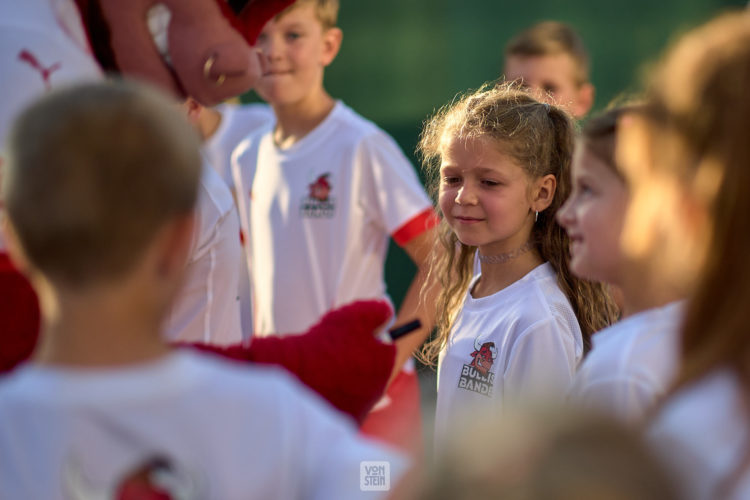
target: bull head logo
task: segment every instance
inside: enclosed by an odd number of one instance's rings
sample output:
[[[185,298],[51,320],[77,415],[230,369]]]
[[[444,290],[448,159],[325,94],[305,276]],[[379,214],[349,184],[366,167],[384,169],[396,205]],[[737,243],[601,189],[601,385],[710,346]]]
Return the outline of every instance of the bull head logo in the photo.
[[[490,342],[480,343],[479,339],[477,338],[474,343],[475,350],[471,353],[472,361],[470,365],[478,371],[484,376],[486,376],[490,370],[497,355],[497,349],[494,342]]]

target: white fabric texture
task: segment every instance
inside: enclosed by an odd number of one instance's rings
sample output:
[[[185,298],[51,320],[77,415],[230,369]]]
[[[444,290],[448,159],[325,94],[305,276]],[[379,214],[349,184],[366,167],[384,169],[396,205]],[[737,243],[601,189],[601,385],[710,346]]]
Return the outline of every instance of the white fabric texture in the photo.
[[[246,249],[255,301],[255,335],[304,331],[330,309],[357,299],[387,298],[383,273],[389,235],[432,206],[410,162],[388,135],[338,101],[334,108],[321,124],[291,147],[281,150],[274,145],[270,130],[250,137],[235,151],[232,164],[242,228],[247,237]]]
[[[571,405],[600,411],[629,423],[639,423],[666,393],[678,370],[679,354],[679,329],[684,307],[683,302],[674,302],[665,306],[637,313],[597,333],[592,337],[593,347],[575,377],[569,398]]]
[[[519,280],[496,293],[486,297],[474,298],[467,292],[462,308],[458,314],[445,347],[440,354],[438,364],[438,383],[435,428],[436,445],[440,445],[455,429],[455,424],[472,415],[494,413],[500,416],[505,408],[511,405],[539,401],[562,401],[572,380],[583,353],[583,343],[580,328],[569,302],[557,284],[556,274],[550,263],[543,263]],[[485,362],[482,370],[475,365],[481,358]],[[481,276],[472,279],[470,290]]]
[[[266,104],[256,103],[239,105],[230,103],[222,103],[213,108],[221,114],[220,124],[210,138],[206,139],[203,146],[207,160],[229,187],[233,188],[234,183],[231,168],[231,156],[233,151],[245,138],[261,129],[272,126],[275,121],[273,110]]]
[[[243,341],[240,324],[239,279],[238,269],[242,254],[239,236],[239,222],[230,191],[215,171],[204,162],[195,212],[196,220],[184,281],[166,321],[165,332],[168,339],[173,341],[198,342],[224,345]]]
[[[403,473],[406,462],[399,454],[358,436],[355,426],[278,368],[251,367],[192,352],[176,352],[156,361],[117,369],[76,369],[25,365],[0,381],[0,497],[11,499],[115,498],[114,491],[147,461],[158,456],[170,463],[172,479],[189,495],[179,498],[231,499],[335,499],[378,498],[381,493],[360,492],[360,460],[389,461],[392,486]]]
[[[745,392],[734,375],[727,370],[718,370],[680,391],[666,402],[647,430],[648,441],[674,474],[674,482],[680,490],[681,498],[692,500],[708,500],[716,498],[743,500],[750,498],[750,470],[746,466],[734,485],[722,494],[723,485],[745,458],[750,449],[750,423]]]
[[[14,120],[22,110],[36,99],[53,88],[75,82],[100,79],[102,74],[100,69],[92,58],[86,37],[77,8],[72,0],[26,0],[22,1],[0,0],[0,76],[0,94],[3,100],[0,110],[0,164],[4,155],[5,143]],[[0,251],[5,247],[0,234]]]
[[[263,128],[272,126],[275,120],[273,110],[266,104],[257,103],[240,105],[228,103],[218,104],[214,109],[221,114],[221,122],[210,138],[205,140],[203,146],[204,154],[208,162],[225,182],[231,190],[235,189],[231,168],[231,157],[232,153],[245,137]],[[240,320],[243,340],[247,340],[252,336],[253,328],[253,309],[251,289],[246,259],[243,252],[238,262]]]

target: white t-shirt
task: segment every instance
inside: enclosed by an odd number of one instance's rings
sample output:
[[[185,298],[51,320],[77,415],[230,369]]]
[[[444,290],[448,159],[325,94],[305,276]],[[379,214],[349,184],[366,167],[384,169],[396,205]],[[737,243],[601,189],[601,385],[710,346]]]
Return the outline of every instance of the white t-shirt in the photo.
[[[267,104],[255,103],[242,105],[223,103],[216,106],[215,110],[221,114],[220,124],[211,137],[204,141],[203,149],[206,159],[230,188],[234,190],[234,183],[231,168],[231,157],[232,153],[244,138],[262,128],[272,126],[275,121],[273,111]],[[238,262],[240,315],[243,340],[252,337],[253,327],[252,296],[247,263],[243,253]]]
[[[7,137],[13,122],[19,113],[36,99],[53,88],[76,82],[101,79],[102,75],[100,68],[92,56],[76,4],[71,0],[26,0],[22,1],[1,0],[0,7],[0,94],[2,101],[0,108],[0,164]],[[5,248],[0,235],[0,250]]]
[[[646,436],[656,452],[674,473],[675,483],[681,491],[682,498],[701,500],[720,498],[720,489],[728,476],[732,475],[750,448],[750,420],[745,402],[742,398],[742,389],[733,373],[727,370],[718,370],[680,391],[667,401],[649,427]],[[746,467],[728,496],[722,498],[741,500],[750,499],[750,468]]]
[[[303,331],[316,322],[326,311],[356,299],[387,298],[383,273],[389,235],[402,244],[425,230],[432,213],[432,206],[413,168],[393,140],[373,124],[359,116],[340,101],[320,125],[288,149],[279,149],[274,145],[270,129],[246,139],[236,150],[232,163],[242,228],[248,237],[245,245],[255,300],[255,332],[260,335]]]
[[[486,297],[474,298],[467,292],[462,308],[455,321],[446,346],[440,354],[438,364],[438,382],[435,427],[436,444],[440,445],[455,429],[455,423],[464,421],[467,416],[479,412],[501,414],[504,406],[542,399],[563,400],[583,355],[583,342],[579,324],[568,300],[557,284],[557,277],[550,263],[544,263],[514,283],[496,293]],[[480,275],[472,280],[469,290],[473,288]]]
[[[667,391],[678,369],[679,357],[679,329],[683,311],[683,302],[674,302],[662,307],[637,313],[593,335],[593,348],[577,373],[569,396],[571,404],[601,411],[630,423],[639,423]]]
[[[242,254],[239,236],[239,222],[230,191],[215,171],[204,162],[195,212],[196,220],[184,282],[175,300],[166,323],[165,330],[167,338],[172,341],[201,342],[216,344],[229,344],[243,341],[240,324],[240,305],[238,295],[239,278],[238,267]]]
[[[166,474],[188,498],[227,500],[253,498],[274,499],[314,498],[323,500],[377,497],[378,493],[360,491],[360,461],[384,461],[389,464],[391,486],[399,479],[406,465],[403,456],[358,436],[355,426],[279,369],[243,365],[192,352],[175,352],[157,361],[124,368],[100,369],[45,367],[26,364],[0,381],[0,497],[10,499],[75,499],[116,498],[115,492],[152,459],[159,458],[172,470]]]
[[[221,114],[221,120],[219,125],[212,136],[205,141],[203,147],[207,160],[229,187],[233,188],[234,183],[231,168],[231,155],[235,148],[249,135],[263,128],[271,127],[275,121],[275,117],[269,105],[260,103],[256,103],[239,105],[230,103],[222,103],[213,108]]]

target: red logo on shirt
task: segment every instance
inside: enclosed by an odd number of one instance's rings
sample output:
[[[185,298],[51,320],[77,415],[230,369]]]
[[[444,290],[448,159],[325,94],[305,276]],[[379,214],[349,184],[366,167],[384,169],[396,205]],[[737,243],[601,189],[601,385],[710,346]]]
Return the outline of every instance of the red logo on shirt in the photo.
[[[497,356],[497,349],[495,346],[494,342],[487,342],[480,344],[479,339],[475,339],[475,351],[471,353],[471,357],[474,358],[470,365],[478,370],[482,375],[486,375],[491,370],[494,360]]]
[[[300,207],[300,216],[304,218],[317,219],[329,219],[334,217],[336,201],[331,195],[332,187],[330,180],[331,176],[330,171],[317,176],[312,183],[308,184],[308,195],[302,199]]]
[[[196,477],[165,459],[160,457],[154,457],[141,463],[116,480],[116,484],[111,488],[106,487],[101,481],[95,482],[90,479],[81,464],[74,459],[69,459],[65,466],[64,482],[66,493],[66,498],[73,500],[88,500],[102,498],[111,498],[115,500],[163,500],[205,498]]]
[[[57,62],[48,67],[44,67],[37,57],[27,49],[24,49],[19,52],[18,57],[19,60],[28,64],[39,73],[45,86],[46,91],[52,90],[51,89],[50,77],[53,72],[61,68],[61,63]]]
[[[470,364],[463,365],[459,379],[458,388],[478,393],[485,396],[490,397],[493,389],[495,375],[491,370],[498,353],[494,342],[482,342],[477,338],[474,342],[474,351],[469,355],[473,358]]]
[[[316,200],[326,202],[324,201],[328,201],[329,194],[331,190],[331,186],[328,180],[330,173],[324,173],[317,178],[313,183],[309,184],[309,197]]]

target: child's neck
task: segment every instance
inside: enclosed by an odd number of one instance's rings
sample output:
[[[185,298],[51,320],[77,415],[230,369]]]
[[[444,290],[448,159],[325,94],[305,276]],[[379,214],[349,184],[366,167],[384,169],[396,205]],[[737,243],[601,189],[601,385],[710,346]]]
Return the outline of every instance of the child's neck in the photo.
[[[319,93],[294,103],[286,105],[272,105],[277,120],[273,135],[274,143],[281,149],[289,148],[296,143],[322,123],[335,106],[335,100],[322,89]]]
[[[517,257],[506,262],[498,263],[480,263],[481,267],[481,275],[471,292],[472,297],[476,298],[480,298],[488,296],[498,292],[514,283],[543,263],[543,260],[535,250],[531,250],[522,254]]]
[[[36,363],[88,367],[124,365],[149,361],[167,354],[170,350],[161,337],[161,320],[159,314],[145,312],[133,307],[133,302],[127,297],[105,291],[98,290],[86,293],[57,295],[52,292],[40,292],[40,304],[43,320],[43,330],[32,358]]]
[[[677,289],[662,281],[646,279],[651,275],[656,273],[642,272],[627,272],[618,285],[622,295],[622,308],[621,315],[623,318],[646,310],[662,307],[670,303],[684,299],[684,297]]]

